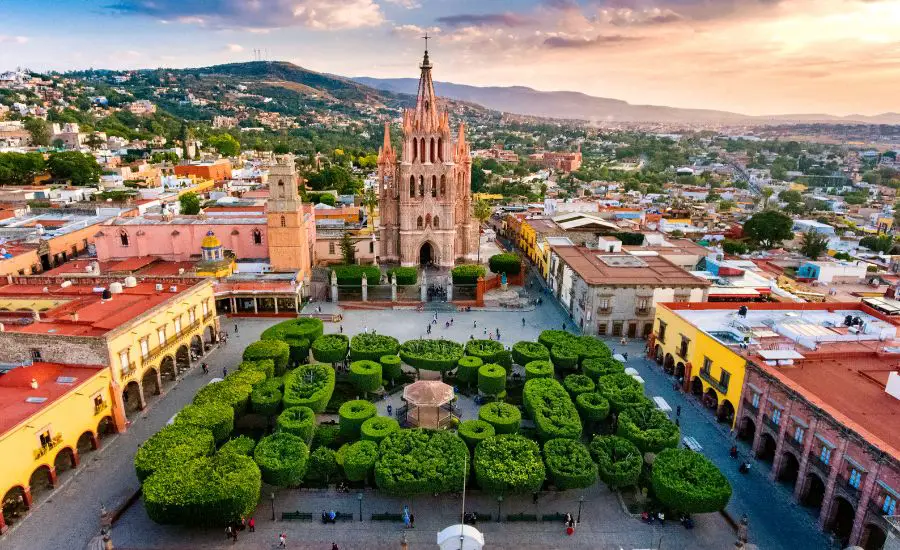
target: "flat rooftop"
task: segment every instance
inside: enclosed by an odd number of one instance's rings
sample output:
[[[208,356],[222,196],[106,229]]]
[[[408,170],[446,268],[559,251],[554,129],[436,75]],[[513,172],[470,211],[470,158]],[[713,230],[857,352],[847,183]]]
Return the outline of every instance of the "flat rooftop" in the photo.
[[[606,285],[695,286],[699,287],[708,286],[709,282],[701,278],[697,277],[675,265],[670,261],[660,256],[635,256],[625,253],[605,253],[600,250],[577,246],[552,246],[552,250],[564,261],[589,285]]]
[[[267,220],[264,214],[253,216],[254,212],[247,212],[246,215],[238,216],[210,216],[203,219],[196,216],[174,216],[169,220],[163,220],[161,216],[138,216],[126,218],[117,218],[104,225],[121,226],[168,225],[235,225],[266,224]]]
[[[3,412],[0,416],[0,434],[3,434],[54,403],[69,393],[75,391],[86,381],[106,367],[98,365],[77,365],[37,362],[32,365],[14,368],[0,375],[0,408]],[[39,384],[37,389],[30,388],[33,379]]]

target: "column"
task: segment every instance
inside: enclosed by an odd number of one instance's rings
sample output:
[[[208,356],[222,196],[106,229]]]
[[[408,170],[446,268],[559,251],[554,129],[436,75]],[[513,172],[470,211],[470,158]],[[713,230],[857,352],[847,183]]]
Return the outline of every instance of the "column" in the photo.
[[[294,297],[295,313],[298,314],[299,314],[299,297],[295,295]]]
[[[452,278],[451,276],[448,280],[447,287],[446,286],[447,294],[447,302],[449,303],[453,301],[453,287]]]
[[[782,464],[784,454],[783,449],[784,441],[788,427],[791,422],[790,416],[791,417],[794,401],[792,399],[788,404],[787,409],[782,415],[779,425],[778,436],[776,443],[776,452],[769,476],[770,480],[775,480]]]
[[[58,478],[55,466],[49,466],[48,468],[50,484],[52,488],[56,488],[58,484]]]
[[[392,273],[390,284],[391,282],[391,301],[396,303],[397,299],[397,286],[396,275]]]
[[[361,280],[361,285],[362,299],[363,303],[368,301],[368,286],[367,277],[364,275]]]
[[[4,517],[2,513],[0,513],[0,535],[4,534],[8,531],[8,527],[5,521]]]
[[[258,302],[256,297],[254,295],[253,302],[254,310],[254,314],[258,314]]]
[[[799,467],[798,472],[798,479],[795,485],[793,493],[795,500],[799,501],[805,486],[805,481],[809,462],[809,458],[818,424],[819,416],[815,416],[811,419],[809,428],[807,432]]]
[[[759,451],[759,447],[761,443],[761,437],[763,429],[763,417],[767,406],[769,393],[770,393],[770,387],[768,384],[760,397],[759,406],[755,422],[756,429],[754,433],[754,439],[752,443],[751,448],[754,457],[756,457]]]
[[[161,372],[159,367],[157,367],[156,372],[156,376],[157,390],[158,390],[157,394],[161,394],[162,393],[162,389]]]
[[[420,289],[420,302],[427,302],[427,284],[425,272],[423,270],[422,275],[422,279]]]
[[[274,304],[274,313],[277,314],[279,313],[278,304],[278,298],[276,295],[274,298],[273,296]]]
[[[850,537],[850,545],[858,545],[861,538],[868,506],[874,491],[874,487],[883,466],[883,459],[878,457],[874,471],[866,474],[866,478],[861,491],[859,502],[857,507],[853,526]]]
[[[848,440],[846,436],[842,434],[841,440],[838,444],[838,448],[833,450],[828,464],[831,466],[822,502],[822,506],[817,523],[819,529],[824,529],[825,525],[830,515],[834,493],[839,467],[843,460],[843,456],[848,445]]]
[[[237,304],[235,296],[230,298],[231,304],[231,313],[236,315],[237,311]]]
[[[73,468],[77,468],[80,464],[80,457],[77,448],[72,448],[73,464]]]

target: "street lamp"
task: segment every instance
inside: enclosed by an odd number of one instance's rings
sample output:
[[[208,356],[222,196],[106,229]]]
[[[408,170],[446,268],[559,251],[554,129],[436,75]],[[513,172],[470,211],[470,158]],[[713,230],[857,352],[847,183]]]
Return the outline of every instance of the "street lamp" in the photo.
[[[272,508],[272,521],[276,521],[275,504],[275,494],[273,491],[270,495],[271,502]]]
[[[577,517],[576,521],[579,525],[581,521],[581,516],[582,508],[584,501],[584,497],[583,495],[579,497],[579,505]]]
[[[501,495],[497,496],[498,507],[498,511],[497,518],[496,522],[499,523],[501,522],[501,505],[503,501],[503,497],[504,496]]]
[[[359,505],[359,521],[361,522],[363,521],[362,514],[362,505],[363,495],[361,492],[357,494],[357,498]]]

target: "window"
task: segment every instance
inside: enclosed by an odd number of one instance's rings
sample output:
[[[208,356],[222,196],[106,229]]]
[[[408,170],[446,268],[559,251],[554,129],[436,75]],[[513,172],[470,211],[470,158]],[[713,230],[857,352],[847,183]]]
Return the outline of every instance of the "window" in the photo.
[[[759,393],[754,393],[752,397],[751,402],[754,408],[759,408],[760,397],[761,397]]]
[[[370,240],[369,247],[369,253],[374,253],[374,242],[371,242]]]
[[[123,374],[127,374],[130,370],[130,362],[129,357],[128,350],[125,350],[120,353],[119,357],[120,361],[121,371]]]
[[[613,336],[621,336],[623,332],[623,323],[622,321],[618,321],[613,323]]]
[[[258,229],[254,229],[252,233],[253,244],[258,245],[262,244],[262,232]],[[285,225],[285,219],[283,215],[281,218],[281,226],[284,227]]]
[[[646,297],[641,297],[643,298],[638,298],[637,304],[637,308],[638,312],[645,313],[649,311],[650,307],[650,299]]]
[[[437,197],[437,178],[436,176],[432,176],[431,194],[432,198]]]
[[[438,160],[442,162],[443,162],[443,145],[442,138],[438,138],[437,147],[437,152]]]
[[[804,434],[804,430],[802,427],[798,426],[795,429],[793,436],[794,440],[798,443],[803,443]]]
[[[435,162],[436,154],[436,146],[434,138],[431,138],[430,143],[430,162],[433,163]]]
[[[414,176],[410,176],[409,192],[409,196],[412,198],[415,197],[415,178]]]
[[[602,335],[600,336],[606,335],[607,331],[607,324],[605,323],[601,323],[599,324],[598,325],[598,335]]]
[[[435,216],[433,220],[432,224],[435,229],[439,228],[439,217],[437,216]]]
[[[417,142],[414,138],[412,146],[412,156],[413,154],[412,162],[415,162],[418,158],[418,149]]]
[[[285,216],[282,215],[280,218],[280,226],[282,227],[286,227],[286,220]]]
[[[159,345],[161,346],[166,344],[166,340],[167,340],[165,328],[164,327],[158,329],[158,337]]]
[[[611,301],[609,297],[601,297],[599,301],[599,305],[598,310],[601,312],[607,312],[611,310]]]
[[[195,322],[196,318],[195,308],[191,308],[189,311],[189,323],[192,324]]]
[[[180,335],[181,331],[181,321],[180,317],[179,317],[174,320],[175,332],[176,335]]]
[[[711,372],[712,360],[707,357],[704,356],[703,367],[702,365],[701,372],[709,376]]]
[[[661,343],[665,343],[665,337],[666,333],[667,323],[661,320],[659,322],[659,333],[658,338]]]
[[[826,465],[830,463],[830,459],[832,451],[832,449],[827,446],[823,446],[821,452],[819,456],[820,461]]]
[[[730,381],[730,373],[723,369],[720,374],[719,384],[721,389],[723,393],[727,393],[728,388]]]
[[[335,244],[333,241],[329,241],[329,255],[334,255],[335,253]]]
[[[285,197],[285,191],[284,182],[281,180],[279,180],[277,185],[278,187],[278,197],[281,198]]]
[[[683,335],[681,337],[681,344],[679,348],[679,356],[686,359],[688,354],[688,348],[690,343],[690,339],[689,339]]]
[[[206,301],[202,302],[202,309],[204,317],[209,313],[209,308],[208,303],[209,302]]]
[[[417,227],[418,229],[422,229],[423,227],[423,219],[420,215],[417,220]]]
[[[896,511],[897,501],[895,497],[886,493],[882,507],[882,511],[885,515],[894,516]]]
[[[121,245],[126,247],[129,246],[129,238],[127,232],[123,231],[120,231],[120,235],[119,233]]]
[[[861,482],[861,473],[854,468],[852,468],[849,475],[848,482],[850,486],[854,488],[859,489]]]
[[[418,188],[419,193],[419,197],[424,197],[424,178],[423,176],[419,176],[419,181],[418,185],[419,189]],[[424,144],[424,139],[423,142]]]
[[[146,337],[142,339],[141,338],[140,343],[141,353],[143,358],[146,358],[149,354],[149,342],[147,337]]]
[[[440,181],[440,194],[441,196],[445,196],[446,192],[446,176],[442,174]]]
[[[40,350],[36,348],[32,348],[30,351],[31,357],[33,362],[38,362],[42,361],[41,351]]]
[[[780,419],[782,414],[782,410],[777,408],[775,408],[772,413],[772,421],[776,426],[780,424]]]
[[[425,226],[427,227],[431,226],[431,214],[426,214],[425,221]]]

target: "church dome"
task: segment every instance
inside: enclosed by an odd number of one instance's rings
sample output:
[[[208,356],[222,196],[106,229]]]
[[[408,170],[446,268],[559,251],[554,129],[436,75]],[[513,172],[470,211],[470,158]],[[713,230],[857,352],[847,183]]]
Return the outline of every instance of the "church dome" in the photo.
[[[221,247],[222,245],[219,239],[215,236],[214,232],[210,230],[207,233],[201,244],[201,248],[206,249],[213,249]]]

